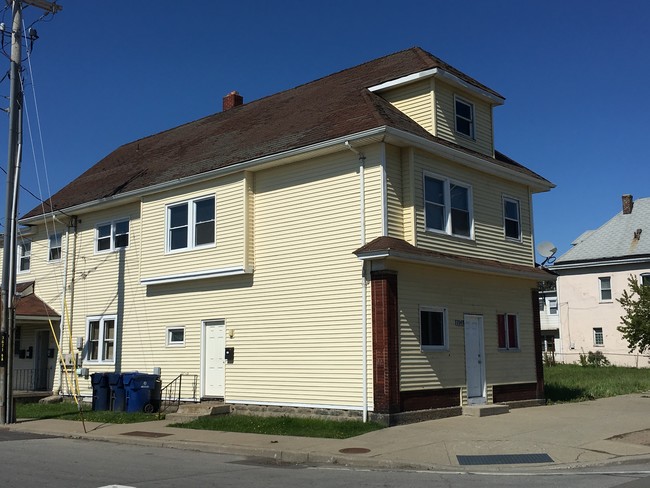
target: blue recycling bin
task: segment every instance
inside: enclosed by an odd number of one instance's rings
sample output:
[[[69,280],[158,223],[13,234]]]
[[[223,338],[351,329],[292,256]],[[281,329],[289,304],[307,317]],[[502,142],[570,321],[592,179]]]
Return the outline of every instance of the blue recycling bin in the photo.
[[[123,381],[123,375],[119,373],[107,373],[110,392],[110,410],[115,411],[124,411],[126,407],[126,396]]]
[[[123,373],[123,382],[126,395],[126,412],[139,412],[152,413],[158,411],[160,407],[161,391],[161,382],[160,375],[135,372],[133,373]]]
[[[105,411],[110,409],[111,391],[109,385],[109,379],[107,373],[93,373],[91,376],[91,382],[93,391],[92,402],[92,411]]]

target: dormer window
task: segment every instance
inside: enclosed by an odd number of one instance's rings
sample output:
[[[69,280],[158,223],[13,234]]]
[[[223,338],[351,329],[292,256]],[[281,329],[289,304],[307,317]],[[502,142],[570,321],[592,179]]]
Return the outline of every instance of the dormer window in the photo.
[[[474,105],[456,96],[455,97],[455,128],[456,132],[470,138],[474,139]]]

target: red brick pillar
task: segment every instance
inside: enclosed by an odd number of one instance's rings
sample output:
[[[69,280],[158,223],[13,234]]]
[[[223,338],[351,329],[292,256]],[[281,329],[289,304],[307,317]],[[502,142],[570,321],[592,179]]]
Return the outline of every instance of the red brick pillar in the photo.
[[[545,399],[544,388],[543,357],[541,331],[541,322],[539,308],[539,293],[537,289],[532,289],[531,293],[532,297],[532,313],[533,319],[534,341],[536,376],[537,383],[536,394],[537,399]]]
[[[374,399],[374,412],[388,414],[399,412],[400,408],[399,389],[399,342],[398,338],[399,324],[398,296],[397,291],[397,273],[393,271],[379,271],[371,273],[372,315]]]

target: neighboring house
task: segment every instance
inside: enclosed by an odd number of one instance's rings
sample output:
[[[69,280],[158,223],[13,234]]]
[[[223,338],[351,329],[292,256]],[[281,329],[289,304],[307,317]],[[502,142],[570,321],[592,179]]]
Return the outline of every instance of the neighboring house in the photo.
[[[618,330],[624,311],[617,300],[628,287],[629,276],[635,276],[640,282],[650,284],[650,208],[650,197],[633,201],[632,195],[622,195],[622,211],[596,230],[583,233],[573,244],[572,248],[556,260],[550,269],[558,274],[557,286],[561,325],[562,354],[555,357],[565,362],[578,362],[582,353],[601,351],[613,365],[649,367],[648,356],[630,352],[627,344]]]
[[[552,183],[494,149],[492,109],[505,101],[501,95],[421,49],[414,47],[247,104],[236,91],[224,97],[224,111],[122,146],[59,191],[48,202],[23,216],[20,224],[31,227],[31,263],[20,279],[35,281],[43,299],[63,317],[57,332],[65,354],[77,354],[78,364],[92,372],[161,370],[164,385],[183,373],[198,377],[196,396],[205,399],[220,398],[240,409],[288,409],[397,421],[407,412],[445,408],[449,414],[457,413],[460,405],[542,399],[543,395],[537,285],[550,275],[535,266],[532,233],[532,194],[551,190]],[[52,389],[66,395],[68,386],[58,373]],[[185,381],[182,398],[194,398],[193,382]],[[82,395],[91,395],[90,380],[80,377]]]
[[[539,292],[539,306],[542,346],[542,352],[552,354],[561,353],[560,328],[560,322],[558,306],[557,290],[545,290]]]

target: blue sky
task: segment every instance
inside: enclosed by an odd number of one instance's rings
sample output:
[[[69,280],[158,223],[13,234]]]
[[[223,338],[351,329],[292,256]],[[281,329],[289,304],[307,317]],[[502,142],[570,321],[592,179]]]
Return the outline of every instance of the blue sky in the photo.
[[[644,0],[606,1],[601,0],[543,1],[516,0],[416,1],[331,1],[325,2],[241,0],[237,2],[158,0],[149,2],[60,0],[63,11],[33,25],[40,33],[27,68],[25,142],[21,184],[44,199],[122,144],[220,111],[222,96],[237,89],[248,102],[381,56],[418,45],[505,96],[506,104],[495,109],[495,147],[558,185],[554,190],[534,197],[536,242],[553,241],[560,255],[569,249],[571,241],[585,230],[596,228],[620,211],[622,193],[650,198],[650,165],[647,158],[650,64],[650,3]],[[0,116],[0,160],[5,168],[7,117]],[[21,213],[30,210],[39,202],[23,191],[20,202]],[[32,6],[23,12],[27,26],[41,15]],[[1,219],[4,223],[5,182],[0,187]],[[0,96],[9,95],[9,82],[0,82]],[[11,15],[6,12],[4,22],[10,25]]]

